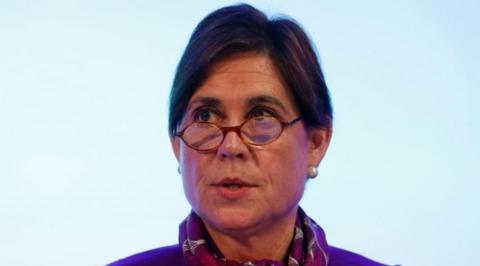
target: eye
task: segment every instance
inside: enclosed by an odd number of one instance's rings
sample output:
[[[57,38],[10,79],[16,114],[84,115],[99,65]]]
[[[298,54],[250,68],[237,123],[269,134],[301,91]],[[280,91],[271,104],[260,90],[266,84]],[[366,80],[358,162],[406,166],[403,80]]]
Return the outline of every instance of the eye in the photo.
[[[263,118],[270,117],[276,117],[276,115],[274,111],[272,109],[264,107],[259,107],[255,108],[248,113],[248,118],[252,118],[256,120],[262,120]]]
[[[207,107],[201,107],[199,108],[198,108],[194,111],[192,116],[194,121],[197,122],[212,122],[218,117],[218,113],[215,109]]]

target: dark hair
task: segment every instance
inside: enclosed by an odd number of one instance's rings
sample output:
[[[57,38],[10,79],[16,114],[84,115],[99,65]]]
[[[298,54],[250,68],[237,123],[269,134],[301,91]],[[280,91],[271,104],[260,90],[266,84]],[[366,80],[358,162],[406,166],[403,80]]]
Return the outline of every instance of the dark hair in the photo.
[[[221,8],[211,13],[200,22],[194,30],[177,68],[170,96],[169,119],[169,132],[172,136],[176,133],[176,128],[182,120],[190,99],[194,93],[208,77],[209,72],[213,64],[226,57],[241,53],[254,52],[266,54],[278,70],[291,93],[307,127],[329,127],[332,120],[332,109],[329,95],[322,71],[312,44],[304,31],[293,19],[282,17],[270,19],[262,12],[247,4],[240,4]]]

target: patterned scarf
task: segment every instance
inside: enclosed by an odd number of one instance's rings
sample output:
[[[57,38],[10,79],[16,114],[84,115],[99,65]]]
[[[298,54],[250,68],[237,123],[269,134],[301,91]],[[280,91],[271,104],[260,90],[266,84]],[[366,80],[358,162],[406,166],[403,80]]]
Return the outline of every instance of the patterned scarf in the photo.
[[[267,260],[248,261],[242,263],[226,259],[212,241],[201,219],[193,211],[180,225],[179,241],[182,248],[184,256],[189,266],[282,266],[328,266],[328,247],[323,230],[311,219],[307,216],[301,208],[298,208],[298,212],[296,220],[294,238],[291,243],[287,262]]]

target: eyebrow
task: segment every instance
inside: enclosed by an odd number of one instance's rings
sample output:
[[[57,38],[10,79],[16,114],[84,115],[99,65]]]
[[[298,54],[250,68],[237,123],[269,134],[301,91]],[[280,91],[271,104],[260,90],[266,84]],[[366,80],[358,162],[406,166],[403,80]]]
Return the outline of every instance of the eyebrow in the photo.
[[[248,98],[246,104],[247,107],[250,108],[256,105],[268,103],[266,104],[272,104],[278,107],[284,111],[285,112],[286,112],[286,108],[285,107],[282,103],[281,101],[274,97],[269,95],[261,95],[250,98]]]
[[[253,97],[247,98],[246,103],[245,105],[248,109],[260,104],[272,104],[274,105],[286,112],[286,109],[282,102],[275,97],[268,95],[260,95]],[[221,100],[215,97],[203,96],[205,97],[199,97],[191,101],[189,105],[193,105],[198,104],[212,106],[217,107],[222,105],[222,104]]]
[[[213,97],[199,97],[191,101],[189,105],[198,104],[200,104],[212,106],[217,106],[221,105],[221,101],[217,98]]]

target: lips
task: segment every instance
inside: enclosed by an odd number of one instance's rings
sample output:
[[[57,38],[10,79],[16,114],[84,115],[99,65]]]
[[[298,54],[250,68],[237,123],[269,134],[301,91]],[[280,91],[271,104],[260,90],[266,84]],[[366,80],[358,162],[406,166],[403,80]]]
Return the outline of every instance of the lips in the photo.
[[[244,186],[249,187],[254,187],[254,185],[241,179],[237,178],[224,178],[219,182],[214,185],[218,186],[222,186],[228,188],[234,189],[239,188]]]
[[[230,200],[237,200],[242,198],[246,196],[253,188],[257,187],[256,185],[243,180],[238,178],[225,178],[218,182],[213,185],[218,193],[219,196],[225,199]]]

